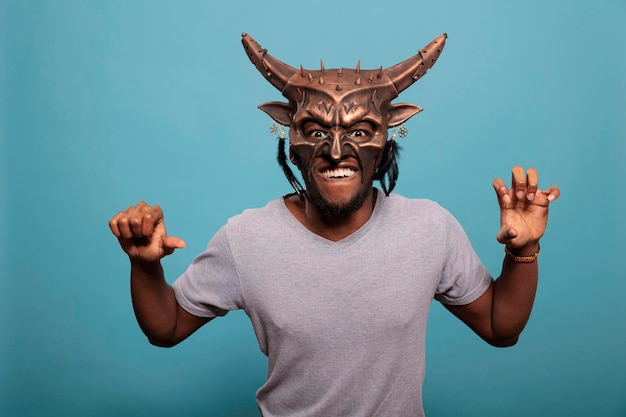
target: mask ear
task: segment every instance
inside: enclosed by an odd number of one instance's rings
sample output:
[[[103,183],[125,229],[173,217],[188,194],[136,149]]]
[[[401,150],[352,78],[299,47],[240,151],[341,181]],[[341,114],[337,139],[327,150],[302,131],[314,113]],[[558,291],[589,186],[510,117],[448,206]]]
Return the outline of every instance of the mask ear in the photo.
[[[392,104],[388,111],[388,127],[394,127],[400,125],[416,114],[424,110],[419,106],[413,104],[403,103],[397,104]]]
[[[275,121],[281,125],[286,126],[290,126],[292,122],[292,117],[293,113],[292,108],[288,103],[276,102],[269,102],[263,104],[257,107],[266,113]]]

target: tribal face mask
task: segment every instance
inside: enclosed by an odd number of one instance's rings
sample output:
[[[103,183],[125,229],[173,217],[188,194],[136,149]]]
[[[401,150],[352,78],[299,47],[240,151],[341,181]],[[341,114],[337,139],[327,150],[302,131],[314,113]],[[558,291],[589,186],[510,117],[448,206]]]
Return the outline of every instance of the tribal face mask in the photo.
[[[362,172],[372,163],[376,167],[373,176],[373,180],[379,180],[386,195],[394,189],[398,174],[397,157],[398,150],[395,140],[395,134],[388,140],[388,129],[397,127],[422,110],[418,105],[404,103],[394,104],[390,103],[404,90],[422,77],[435,63],[444,47],[447,34],[442,34],[409,59],[386,69],[362,70],[358,62],[355,69],[326,69],[322,61],[319,70],[295,69],[272,56],[245,32],[242,36],[243,46],[249,58],[263,76],[287,98],[288,102],[269,102],[258,106],[278,124],[289,127],[290,155],[293,162],[298,166],[306,183],[310,176],[311,163],[316,156],[323,154],[336,161],[349,154],[355,156]],[[303,198],[304,190],[287,164],[283,136],[279,142],[278,160],[286,176],[298,195]]]

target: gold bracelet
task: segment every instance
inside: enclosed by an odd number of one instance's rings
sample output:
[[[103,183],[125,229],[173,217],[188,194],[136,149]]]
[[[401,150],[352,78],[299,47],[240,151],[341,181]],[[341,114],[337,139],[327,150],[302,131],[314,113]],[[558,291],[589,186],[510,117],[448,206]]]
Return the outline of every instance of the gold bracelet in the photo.
[[[538,248],[535,254],[528,256],[520,256],[516,255],[511,252],[510,251],[506,245],[504,246],[504,250],[507,256],[508,256],[514,261],[520,263],[531,263],[536,261],[540,252],[540,246],[538,243]]]

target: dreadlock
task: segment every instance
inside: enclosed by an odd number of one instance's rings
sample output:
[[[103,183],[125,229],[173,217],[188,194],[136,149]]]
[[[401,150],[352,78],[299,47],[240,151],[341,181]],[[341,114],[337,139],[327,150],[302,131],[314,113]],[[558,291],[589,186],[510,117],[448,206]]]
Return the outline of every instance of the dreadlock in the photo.
[[[285,139],[283,133],[279,138],[278,143],[277,160],[282,169],[284,174],[300,199],[304,201],[304,189],[301,184],[295,176],[292,170],[287,163],[287,159],[285,149]]]
[[[394,188],[399,174],[397,159],[399,159],[399,152],[401,148],[397,143],[394,138],[386,142],[382,155],[380,164],[379,165],[374,176],[374,180],[380,181],[381,186],[386,196],[390,194]]]

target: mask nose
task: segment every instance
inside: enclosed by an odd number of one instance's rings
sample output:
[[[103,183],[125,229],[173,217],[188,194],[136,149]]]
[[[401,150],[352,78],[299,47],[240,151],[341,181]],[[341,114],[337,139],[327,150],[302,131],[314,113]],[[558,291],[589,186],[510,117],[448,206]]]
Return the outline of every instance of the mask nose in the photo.
[[[342,159],[342,151],[343,147],[342,145],[343,139],[345,135],[345,131],[342,129],[332,129],[330,133],[331,138],[330,139],[330,157],[333,161],[337,162]]]

